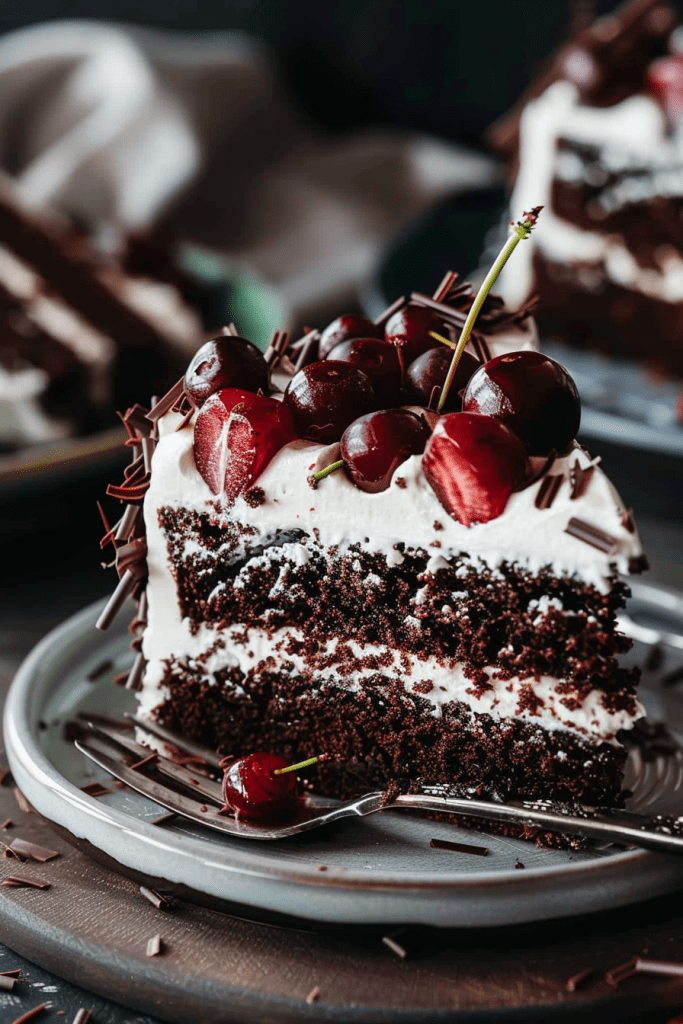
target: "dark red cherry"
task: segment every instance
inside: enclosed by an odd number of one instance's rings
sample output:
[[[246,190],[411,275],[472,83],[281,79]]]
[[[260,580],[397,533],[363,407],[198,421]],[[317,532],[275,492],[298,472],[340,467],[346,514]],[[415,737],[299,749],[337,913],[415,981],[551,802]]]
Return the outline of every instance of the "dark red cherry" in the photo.
[[[272,458],[283,446],[296,438],[297,434],[292,415],[282,402],[239,389],[224,389],[207,400],[198,413],[195,421],[193,448],[197,470],[215,495],[224,492],[229,504],[251,486]]]
[[[518,437],[498,420],[488,416],[468,413],[452,413],[440,419],[427,443],[422,462],[423,471],[439,500],[451,517],[469,527],[475,524],[488,522],[502,514],[512,492],[526,476],[528,461],[522,444]]]
[[[439,341],[431,337],[430,332],[434,331],[448,338],[447,330],[441,317],[434,311],[426,307],[415,304],[409,304],[394,314],[386,324],[385,336],[388,341],[401,348],[405,368],[424,352],[439,345]]]
[[[453,355],[453,350],[443,345],[425,352],[409,365],[406,375],[406,386],[409,399],[416,404],[428,406],[434,386],[443,387]],[[460,411],[462,404],[460,393],[466,386],[471,376],[481,364],[470,352],[464,352],[459,361],[454,378],[448,392],[444,408],[445,412]]]
[[[395,347],[384,339],[372,338],[357,338],[336,345],[329,355],[328,359],[348,362],[359,368],[369,377],[376,395],[376,402],[383,407],[400,404],[403,398],[401,390],[401,368]]]
[[[384,329],[375,325],[371,320],[359,314],[347,314],[337,318],[324,329],[321,335],[319,345],[319,359],[325,359],[336,345],[355,338],[384,338]]]
[[[413,454],[421,454],[430,435],[430,429],[422,417],[407,409],[396,408],[369,413],[354,421],[346,430],[341,439],[341,455],[348,473],[354,482],[361,490],[374,493],[388,489],[395,469]]]
[[[463,411],[484,414],[498,419],[520,437],[529,455],[545,457],[553,448],[559,453],[565,452],[578,433],[581,415],[580,399],[574,381],[564,367],[551,358],[539,352],[519,351],[496,357],[481,366],[470,379],[463,400]]]
[[[296,798],[296,773],[274,774],[275,770],[288,767],[290,762],[282,756],[263,752],[257,752],[238,759],[226,767],[223,782],[223,798],[227,807],[234,810],[236,818],[245,818],[257,820],[274,819],[291,808]]]
[[[350,362],[324,360],[310,364],[299,371],[288,384],[284,397],[284,404],[291,412],[301,437],[325,444],[338,441],[347,426],[358,417],[371,410],[376,403],[373,387],[368,376]]]
[[[212,395],[225,388],[239,388],[249,391],[257,392],[261,390],[267,392],[269,388],[268,368],[261,352],[252,342],[240,337],[229,335],[223,335],[208,341],[196,352],[189,365],[185,375],[185,392],[192,403],[199,408]]]
[[[671,126],[675,126],[683,116],[683,57],[679,54],[662,57],[652,62],[647,69],[645,79],[647,88],[660,102]]]

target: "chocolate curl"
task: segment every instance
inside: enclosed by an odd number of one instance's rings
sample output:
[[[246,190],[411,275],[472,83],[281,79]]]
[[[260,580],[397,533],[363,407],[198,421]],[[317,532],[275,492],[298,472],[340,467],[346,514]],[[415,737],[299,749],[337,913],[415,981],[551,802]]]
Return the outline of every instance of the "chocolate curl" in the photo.
[[[121,546],[117,549],[115,563],[120,578],[129,570],[137,582],[145,577],[147,572],[146,566],[147,546],[145,537],[138,537],[131,540]]]
[[[551,507],[556,497],[565,477],[562,473],[557,475],[547,475],[542,482],[535,499],[535,507],[540,510],[544,510]]]
[[[170,411],[176,402],[184,394],[184,376],[158,401],[154,404],[152,409],[146,415],[146,419],[155,426],[160,419]]]
[[[117,541],[123,540],[129,538],[134,531],[141,513],[141,509],[139,505],[133,505],[130,504],[126,506],[124,514],[118,524],[114,538]]]
[[[405,296],[402,296],[394,301],[380,316],[375,319],[374,324],[379,327],[385,326],[389,319],[398,311],[406,305],[406,301]]]
[[[272,371],[275,368],[284,354],[289,344],[289,331],[275,330],[273,335],[264,353],[264,360]]]
[[[311,356],[317,355],[318,345],[320,340],[321,334],[318,330],[312,330],[304,336],[298,349],[298,354],[294,366],[295,373],[311,362],[316,360]]]
[[[137,692],[142,688],[142,681],[146,665],[146,661],[142,653],[138,653],[131,669],[127,677],[125,684],[125,689]]]
[[[439,285],[433,294],[433,299],[440,303],[446,297],[455,283],[459,276],[457,272],[447,271]]]
[[[578,518],[571,518],[565,530],[565,532],[589,545],[594,547],[603,552],[611,555],[618,547],[618,542],[616,538],[602,530]]]
[[[130,570],[126,570],[96,623],[96,628],[102,631],[106,631],[109,628],[128,597],[131,595],[135,587],[136,580],[133,574]]]

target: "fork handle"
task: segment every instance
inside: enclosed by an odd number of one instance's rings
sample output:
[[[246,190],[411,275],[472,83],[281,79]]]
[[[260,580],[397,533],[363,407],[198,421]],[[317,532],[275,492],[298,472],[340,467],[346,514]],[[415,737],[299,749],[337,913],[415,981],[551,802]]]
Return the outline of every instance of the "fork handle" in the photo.
[[[484,801],[417,793],[400,795],[388,806],[399,808],[412,808],[458,814],[495,821],[548,828],[554,831],[611,841],[624,845],[632,845],[665,852],[683,853],[683,836],[669,834],[655,829],[653,819],[629,812],[617,811],[597,816],[587,810],[585,817],[516,802],[501,804]]]

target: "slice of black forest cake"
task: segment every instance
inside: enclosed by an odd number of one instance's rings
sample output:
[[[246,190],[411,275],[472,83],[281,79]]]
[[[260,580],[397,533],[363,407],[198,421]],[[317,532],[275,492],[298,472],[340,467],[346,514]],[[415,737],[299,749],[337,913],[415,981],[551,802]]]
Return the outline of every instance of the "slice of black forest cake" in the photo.
[[[325,752],[330,758],[315,767],[314,788],[335,796],[445,782],[457,792],[501,799],[529,797],[618,803],[625,755],[620,738],[643,713],[634,691],[635,674],[616,662],[629,643],[615,627],[629,590],[617,575],[641,570],[645,561],[633,521],[597,462],[574,439],[579,423],[578,395],[566,371],[535,350],[534,329],[527,311],[515,318],[489,300],[476,343],[461,362],[446,416],[425,410],[432,388],[443,384],[450,340],[473,297],[451,274],[434,298],[416,296],[397,304],[377,325],[350,315],[288,347],[285,335],[276,335],[266,356],[286,392],[269,391],[267,364],[250,343],[228,334],[207,344],[196,356],[182,382],[145,417],[137,406],[126,417],[143,476],[111,493],[130,504],[113,531],[120,583],[99,624],[105,627],[128,592],[139,602],[134,628],[139,653],[126,685],[138,691],[140,714],[228,755],[265,750],[297,760]]]

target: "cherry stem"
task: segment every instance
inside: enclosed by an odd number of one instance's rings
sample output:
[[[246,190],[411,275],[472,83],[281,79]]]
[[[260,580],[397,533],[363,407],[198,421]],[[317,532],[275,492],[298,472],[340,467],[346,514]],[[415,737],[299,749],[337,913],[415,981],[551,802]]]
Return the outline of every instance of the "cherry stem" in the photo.
[[[280,769],[276,769],[270,774],[277,775],[284,774],[308,767],[316,763],[321,760],[322,754],[308,759],[293,765],[288,766]]]
[[[542,207],[535,207],[531,211],[523,213],[523,219],[512,226],[512,231],[481,286],[471,307],[453,355],[449,369],[443,386],[439,403],[436,411],[440,414],[443,409],[461,357],[471,334],[474,324],[486,298],[504,266],[519,242],[527,238],[535,225]]]
[[[452,349],[456,349],[456,343],[451,340],[444,337],[436,331],[430,331],[429,334],[430,336]]]
[[[338,460],[322,470],[314,474],[313,475],[313,480],[317,483],[329,475],[341,468],[344,464],[344,460]]]

